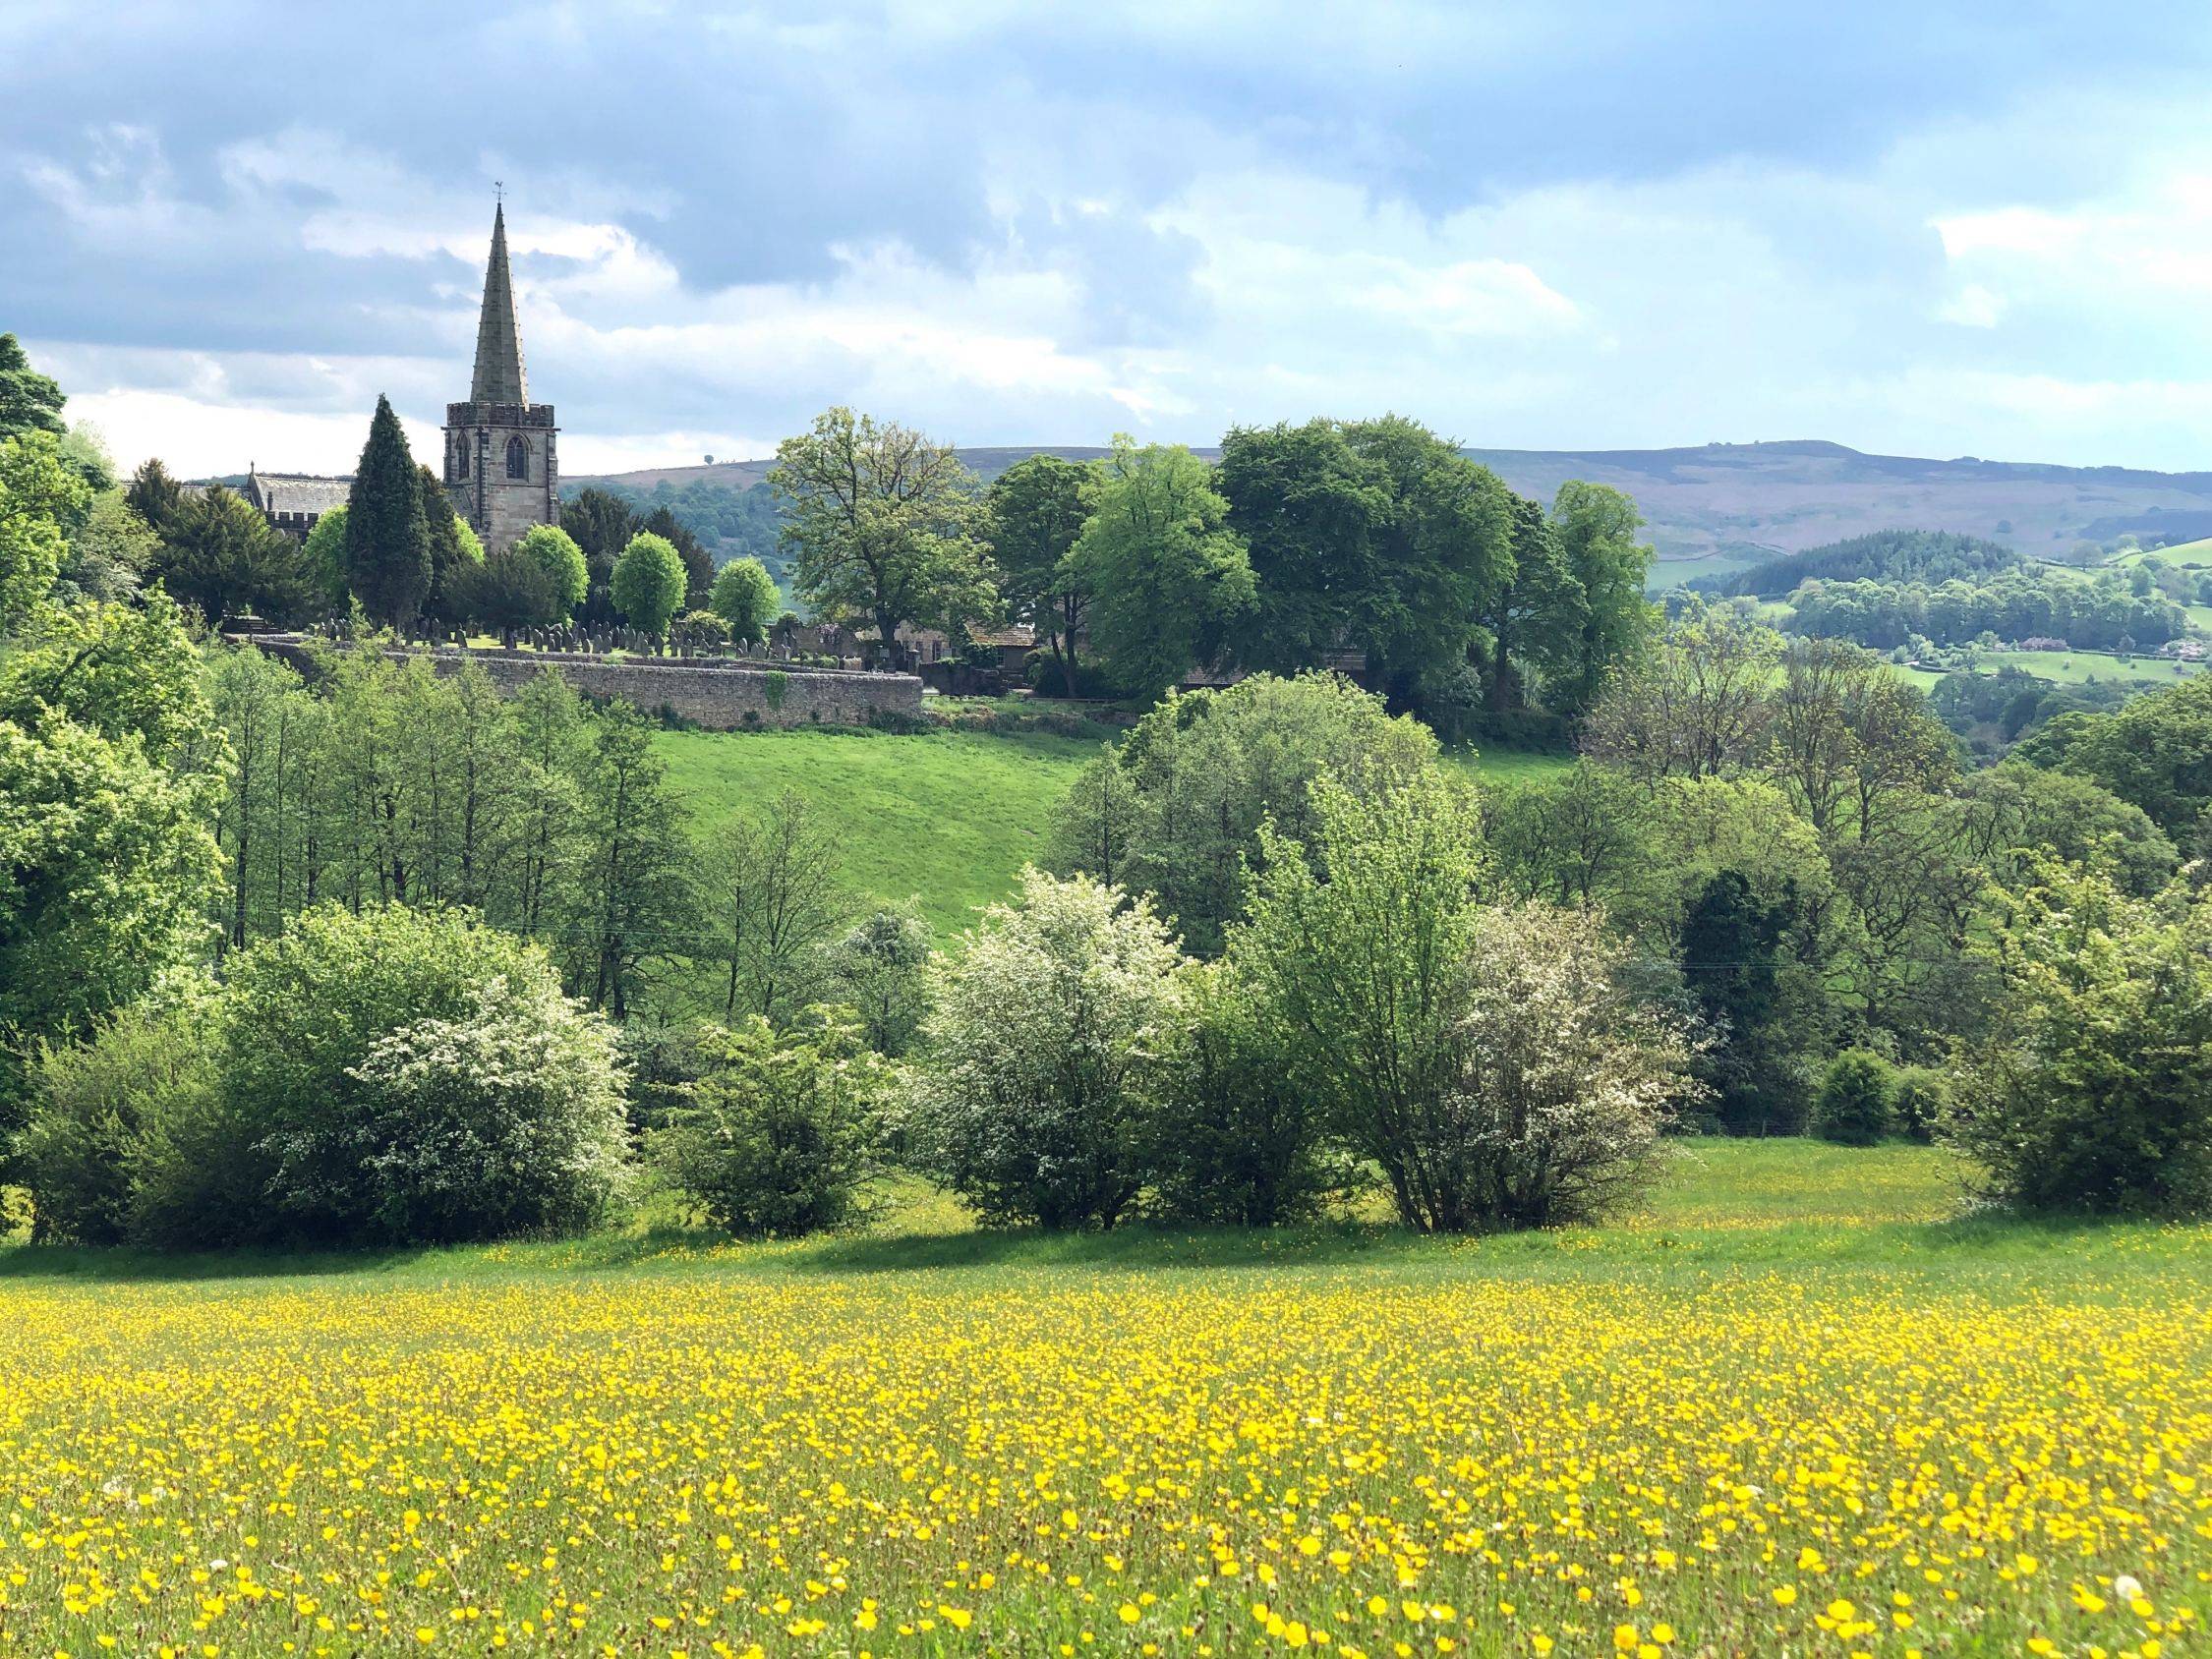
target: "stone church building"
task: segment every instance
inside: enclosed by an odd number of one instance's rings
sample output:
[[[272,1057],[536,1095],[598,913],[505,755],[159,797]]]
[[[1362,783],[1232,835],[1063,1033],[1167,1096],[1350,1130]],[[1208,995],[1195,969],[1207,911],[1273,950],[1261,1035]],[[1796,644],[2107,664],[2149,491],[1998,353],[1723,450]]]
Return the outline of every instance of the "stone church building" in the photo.
[[[468,400],[447,405],[442,478],[455,510],[474,529],[488,553],[503,550],[535,525],[559,523],[559,502],[553,407],[530,402],[505,236],[502,204],[496,208],[481,309],[472,384]],[[322,513],[347,502],[353,478],[261,473],[251,465],[243,492],[272,527],[303,540]]]
[[[558,523],[559,505],[553,407],[530,401],[505,237],[502,204],[496,208],[482,302],[471,389],[468,401],[448,404],[444,433],[443,479],[455,509],[476,531],[488,553],[503,550],[536,525]]]

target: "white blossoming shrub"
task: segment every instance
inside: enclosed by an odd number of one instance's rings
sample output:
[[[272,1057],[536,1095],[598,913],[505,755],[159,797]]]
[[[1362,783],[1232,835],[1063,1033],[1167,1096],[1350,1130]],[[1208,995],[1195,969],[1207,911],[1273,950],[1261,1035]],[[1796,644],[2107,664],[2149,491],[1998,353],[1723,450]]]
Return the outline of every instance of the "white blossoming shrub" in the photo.
[[[1594,1221],[1616,1209],[1639,1189],[1654,1168],[1662,1129],[1677,1104],[1695,1092],[1688,1072],[1692,1048],[1679,1021],[1622,990],[1623,946],[1606,933],[1600,913],[1530,903],[1483,911],[1474,931],[1456,1034],[1462,1047],[1459,1082],[1442,1100],[1429,1138],[1435,1167],[1480,1223],[1518,1229]]]
[[[444,1240],[585,1229],[600,1219],[623,1174],[624,1121],[611,1028],[563,995],[549,967],[529,963],[470,987],[468,1005],[455,1017],[427,1017],[377,1037],[348,1076],[361,1085],[360,1110],[338,1132],[339,1145],[358,1154],[357,1174],[347,1201],[375,1233],[397,1240]]]
[[[932,959],[930,1017],[916,1069],[909,1129],[918,1160],[991,1224],[1038,1223],[1048,1228],[1111,1227],[1133,1211],[1146,1178],[1142,1123],[1163,1078],[1159,1034],[1177,1019],[1182,955],[1147,903],[1084,877],[1062,882],[1028,868],[1014,905],[993,905],[953,953]]]

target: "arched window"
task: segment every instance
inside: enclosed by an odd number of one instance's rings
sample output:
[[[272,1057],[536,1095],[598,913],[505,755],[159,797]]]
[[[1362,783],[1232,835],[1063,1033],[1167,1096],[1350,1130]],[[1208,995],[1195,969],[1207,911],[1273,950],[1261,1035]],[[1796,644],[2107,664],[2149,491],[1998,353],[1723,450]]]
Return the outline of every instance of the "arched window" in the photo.
[[[508,442],[506,452],[506,474],[509,479],[527,479],[529,475],[529,449],[527,443],[519,436],[511,436]]]
[[[462,433],[456,438],[454,446],[454,477],[458,480],[465,480],[469,477],[470,465],[470,440],[468,434]]]

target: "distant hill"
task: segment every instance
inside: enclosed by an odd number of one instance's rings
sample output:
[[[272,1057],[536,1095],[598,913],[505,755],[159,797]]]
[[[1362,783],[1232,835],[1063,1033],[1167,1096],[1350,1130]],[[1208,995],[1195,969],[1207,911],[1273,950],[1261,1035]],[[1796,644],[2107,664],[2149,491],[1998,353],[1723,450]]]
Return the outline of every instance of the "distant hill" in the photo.
[[[1730,571],[1774,557],[1896,528],[1948,531],[2001,543],[2029,555],[2049,556],[2083,539],[2106,541],[2130,533],[2147,544],[2212,536],[2212,472],[2171,474],[2128,468],[2081,468],[1964,459],[1936,460],[1871,455],[1824,441],[1789,441],[1651,450],[1570,451],[1468,450],[1519,491],[1546,498],[1571,477],[1620,487],[1638,501],[1670,578]],[[761,482],[772,462],[765,459],[629,472],[606,478],[570,477],[565,488],[611,483],[643,496],[709,489],[740,494]],[[989,479],[1037,449],[1017,446],[961,450],[965,463]],[[1059,456],[1084,460],[1107,452],[1099,446],[1037,446]]]
[[[1885,531],[1772,558],[1734,574],[1708,576],[1691,585],[1722,595],[1781,599],[1809,580],[1917,582],[1932,586],[1955,579],[1974,580],[2028,562],[2028,555],[2003,543],[1942,531]]]

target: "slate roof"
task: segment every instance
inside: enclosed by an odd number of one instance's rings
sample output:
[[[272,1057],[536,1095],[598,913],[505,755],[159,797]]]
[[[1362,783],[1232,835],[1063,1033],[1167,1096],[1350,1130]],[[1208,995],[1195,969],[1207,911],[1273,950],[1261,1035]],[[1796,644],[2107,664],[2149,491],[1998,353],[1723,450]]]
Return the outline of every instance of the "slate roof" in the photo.
[[[351,477],[324,477],[306,475],[265,474],[257,472],[250,475],[242,493],[264,514],[307,514],[320,515],[347,503],[353,481]]]
[[[496,209],[483,297],[471,393],[471,402],[527,406],[529,397],[511,278],[501,203]]]

